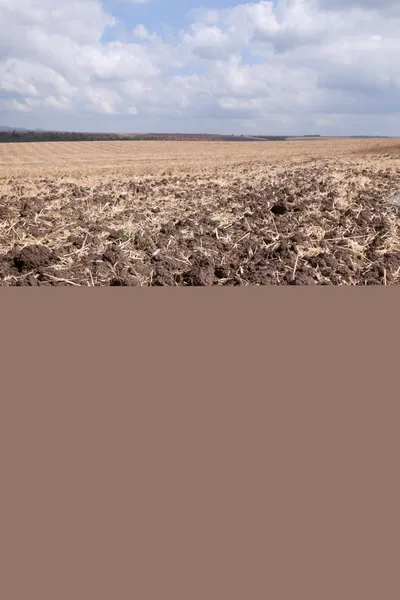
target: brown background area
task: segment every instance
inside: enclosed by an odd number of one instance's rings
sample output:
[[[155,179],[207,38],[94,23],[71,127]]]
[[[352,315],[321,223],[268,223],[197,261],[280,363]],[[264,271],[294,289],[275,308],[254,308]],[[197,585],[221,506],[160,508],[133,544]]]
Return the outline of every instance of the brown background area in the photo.
[[[308,599],[398,599],[400,590],[398,571],[399,509],[398,460],[398,289],[276,289],[200,290],[41,291],[3,290],[1,294],[2,367],[0,415],[1,505],[0,538],[1,557],[0,597],[7,600],[122,599]]]

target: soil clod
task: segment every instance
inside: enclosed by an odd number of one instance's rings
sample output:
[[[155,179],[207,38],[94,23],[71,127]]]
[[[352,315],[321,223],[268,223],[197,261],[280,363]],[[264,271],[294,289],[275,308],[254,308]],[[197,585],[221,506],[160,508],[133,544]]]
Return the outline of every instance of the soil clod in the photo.
[[[31,245],[33,246],[28,246],[23,249],[14,256],[14,264],[20,273],[24,273],[22,272],[36,271],[40,268],[44,267],[53,263],[57,260],[57,256],[55,252],[46,247],[38,245]]]

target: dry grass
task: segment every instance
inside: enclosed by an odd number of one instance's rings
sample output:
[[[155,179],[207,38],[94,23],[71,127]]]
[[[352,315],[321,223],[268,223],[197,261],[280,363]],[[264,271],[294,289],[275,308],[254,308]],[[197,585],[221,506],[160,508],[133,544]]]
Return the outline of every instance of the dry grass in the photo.
[[[400,189],[399,140],[322,140],[260,143],[181,142],[103,142],[7,144],[0,145],[0,285],[192,285],[333,284],[337,285],[394,284],[400,280],[400,243],[396,189]]]

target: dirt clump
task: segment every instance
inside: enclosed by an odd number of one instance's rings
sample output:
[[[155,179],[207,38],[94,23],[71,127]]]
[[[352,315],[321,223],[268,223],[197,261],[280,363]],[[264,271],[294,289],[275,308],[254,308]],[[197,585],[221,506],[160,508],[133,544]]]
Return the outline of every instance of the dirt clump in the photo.
[[[138,285],[138,281],[137,278],[132,277],[126,274],[121,276],[112,278],[110,282],[110,287],[134,287]]]
[[[281,216],[285,214],[288,210],[287,204],[282,202],[281,203],[277,203],[275,204],[271,207],[271,211],[274,215]]]
[[[191,268],[183,275],[183,282],[185,285],[196,286],[208,286],[213,284],[215,275],[215,266],[212,260],[200,255],[194,255],[191,260],[192,264]]]
[[[13,256],[13,262],[18,271],[21,273],[32,271],[36,271],[41,268],[49,265],[57,261],[58,258],[56,253],[52,250],[44,246],[38,245],[32,245],[24,248]]]
[[[114,244],[107,248],[107,249],[103,254],[102,259],[107,262],[111,264],[115,264],[123,260],[123,256],[119,247],[115,244]]]
[[[5,206],[0,204],[0,220],[7,219],[10,213],[9,209]]]

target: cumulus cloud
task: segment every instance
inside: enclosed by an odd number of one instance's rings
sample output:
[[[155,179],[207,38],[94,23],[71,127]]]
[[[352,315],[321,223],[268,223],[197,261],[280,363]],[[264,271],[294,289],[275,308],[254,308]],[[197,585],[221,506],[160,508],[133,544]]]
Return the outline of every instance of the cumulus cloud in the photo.
[[[355,133],[354,127],[362,128],[360,132],[390,134],[400,125],[400,77],[397,65],[399,50],[400,0],[313,0],[289,0],[244,2],[229,8],[197,11],[189,25],[164,37],[139,21],[128,33],[108,41],[107,32],[119,32],[120,24],[108,2],[107,7],[99,0],[18,0],[0,0],[0,120],[24,119],[34,127],[50,122],[60,128],[68,121],[70,127],[79,115],[91,115],[98,130],[112,129],[118,116],[118,129],[133,130],[148,129],[150,123],[169,131],[173,119],[178,119],[182,130],[245,131],[252,127],[263,133],[299,133],[320,127],[328,133]],[[132,5],[133,16],[138,0],[117,0]]]

